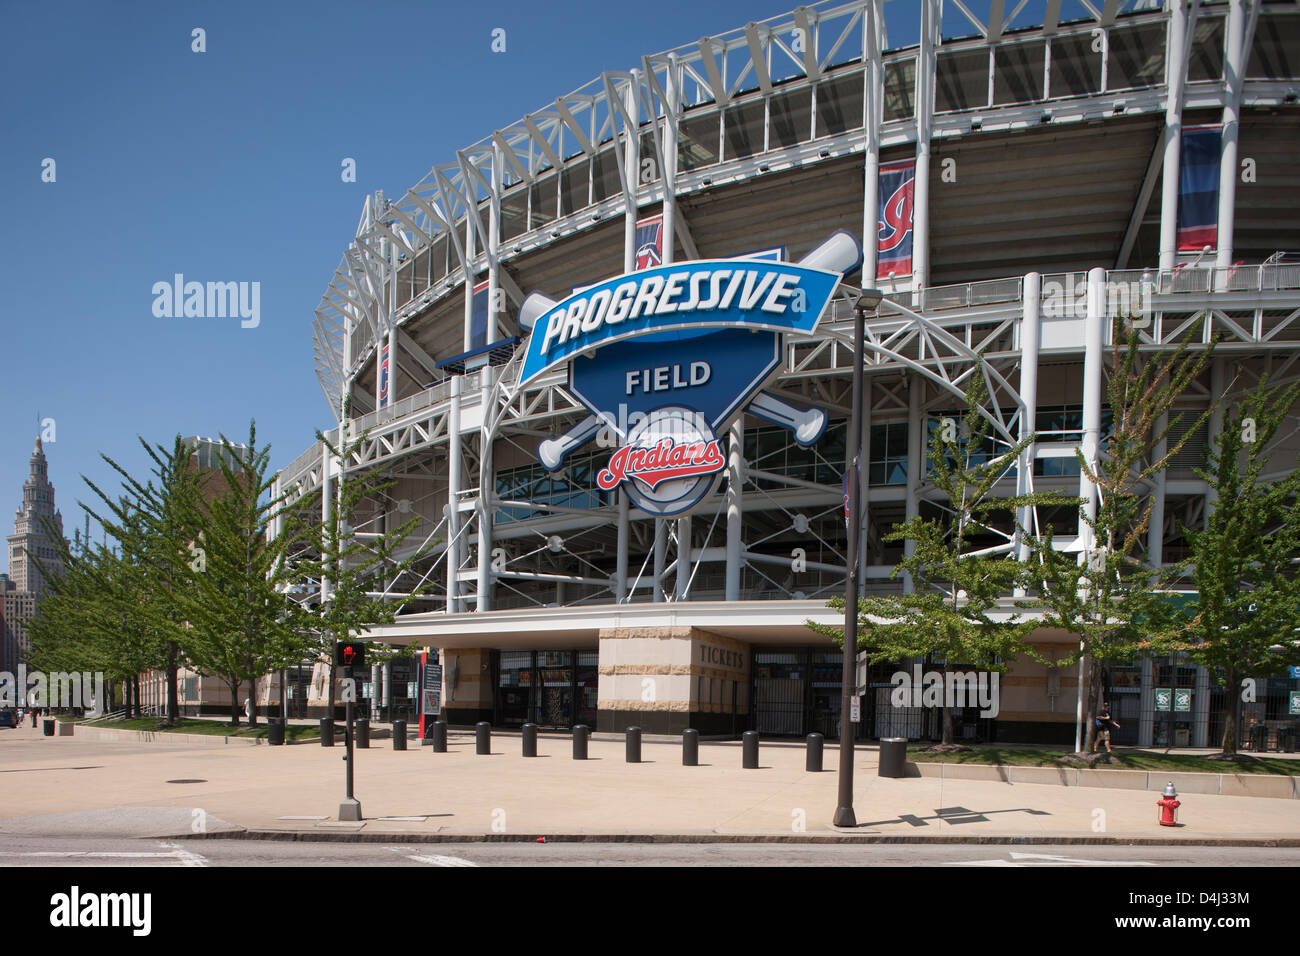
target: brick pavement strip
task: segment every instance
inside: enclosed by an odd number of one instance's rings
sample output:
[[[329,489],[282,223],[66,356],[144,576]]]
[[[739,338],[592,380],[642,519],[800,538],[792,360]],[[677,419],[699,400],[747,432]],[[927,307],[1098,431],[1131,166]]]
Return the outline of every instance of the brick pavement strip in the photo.
[[[510,839],[538,833],[556,838],[803,839],[842,838],[829,824],[836,806],[836,773],[807,774],[802,747],[764,746],[759,770],[742,770],[739,745],[704,742],[698,767],[681,767],[679,744],[645,742],[642,764],[625,764],[622,740],[592,740],[588,762],[573,761],[567,736],[542,736],[536,758],[522,758],[517,736],[495,735],[492,756],[475,756],[472,734],[452,732],[445,755],[415,744],[402,753],[383,746],[357,752],[356,791],[367,820],[360,832],[330,828],[344,794],[343,749],[314,746],[198,748],[179,743],[32,737],[0,733],[0,833],[39,824],[31,818],[123,807],[199,807],[213,817],[261,835],[383,839],[400,835],[437,839]],[[1283,841],[1300,845],[1300,804],[1297,800],[1185,793],[1176,829],[1156,825],[1156,794],[1144,789],[1107,789],[1002,780],[954,779],[943,776],[892,779],[876,777],[876,752],[863,750],[856,763],[857,836],[871,839],[1162,841]],[[835,747],[827,746],[826,767],[836,767]]]

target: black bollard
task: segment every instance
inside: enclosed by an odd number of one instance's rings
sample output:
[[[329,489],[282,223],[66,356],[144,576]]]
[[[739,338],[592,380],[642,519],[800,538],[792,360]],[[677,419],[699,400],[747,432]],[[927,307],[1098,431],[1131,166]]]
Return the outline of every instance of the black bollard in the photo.
[[[688,729],[683,732],[683,747],[682,762],[683,766],[698,766],[699,734],[698,730]]]
[[[476,755],[490,755],[490,740],[491,726],[489,722],[484,721],[476,723]]]
[[[355,720],[354,749],[368,749],[370,740],[369,734],[370,724],[368,718],[360,718]]]
[[[824,739],[823,735],[816,733],[808,734],[807,741],[806,772],[820,773],[823,769],[823,751]]]
[[[334,746],[334,720],[331,718],[320,718],[320,734],[321,746],[326,747],[330,747]]]
[[[397,719],[392,722],[392,729],[393,749],[396,751],[405,751],[407,748],[407,722],[402,719]]]
[[[447,753],[447,725],[445,721],[440,720],[433,723],[431,728],[432,734],[432,751],[436,753]]]
[[[745,731],[742,736],[742,744],[743,750],[742,765],[743,769],[759,769],[759,735],[757,731]]]
[[[578,760],[584,760],[588,759],[588,744],[590,728],[584,725],[576,725],[573,729],[573,759]]]
[[[524,724],[522,728],[522,757],[528,757],[537,757],[537,724],[529,722]]]
[[[641,729],[638,727],[628,727],[626,733],[626,763],[637,763],[641,762]]]

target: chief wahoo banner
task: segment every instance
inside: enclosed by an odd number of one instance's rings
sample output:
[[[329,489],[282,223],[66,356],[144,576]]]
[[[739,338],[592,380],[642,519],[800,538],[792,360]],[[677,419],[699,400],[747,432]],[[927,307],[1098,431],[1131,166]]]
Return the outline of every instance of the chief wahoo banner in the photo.
[[[591,413],[563,435],[540,442],[537,456],[547,470],[559,470],[570,453],[594,438],[604,425],[619,445],[595,479],[600,491],[625,490],[634,506],[657,516],[681,514],[707,495],[727,463],[723,450],[725,429],[743,410],[789,429],[797,443],[807,447],[821,438],[827,415],[819,408],[800,408],[763,389],[780,367],[784,334],[814,332],[843,276],[859,270],[863,257],[856,237],[838,231],[796,263],[748,256],[658,265],[582,287],[561,302],[533,292],[520,307],[520,325],[531,332],[519,381],[523,385],[558,367],[567,367],[569,390]]]
[[[915,160],[906,160],[880,166],[879,173],[878,257],[877,279],[910,275],[912,270],[913,228],[913,192],[915,177]]]

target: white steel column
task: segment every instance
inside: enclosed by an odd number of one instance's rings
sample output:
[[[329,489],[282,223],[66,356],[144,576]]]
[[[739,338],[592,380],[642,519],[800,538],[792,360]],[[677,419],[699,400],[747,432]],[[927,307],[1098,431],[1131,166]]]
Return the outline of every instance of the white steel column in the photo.
[[[1169,20],[1166,48],[1166,109],[1163,145],[1162,190],[1159,251],[1159,268],[1163,273],[1172,270],[1176,266],[1177,243],[1177,215],[1179,188],[1182,132],[1182,110],[1185,78],[1187,70],[1185,54],[1188,28],[1187,15],[1187,0],[1173,0],[1169,5]]]
[[[1095,473],[1098,463],[1103,395],[1103,348],[1106,314],[1105,269],[1095,268],[1088,272],[1087,295],[1087,311],[1085,321],[1084,382],[1082,417],[1082,435],[1081,450],[1088,465]],[[1086,475],[1081,474],[1079,496],[1086,501],[1080,512],[1078,531],[1083,552],[1091,548],[1094,542],[1093,529],[1084,518],[1095,520],[1098,506],[1098,488]]]
[[[677,600],[686,600],[688,595],[691,566],[692,521],[690,516],[677,517],[677,556],[675,580],[675,595]]]
[[[667,527],[665,519],[655,518],[654,525],[653,575],[652,590],[654,602],[661,602],[665,600],[665,591],[663,583],[663,579],[666,567],[667,547]]]
[[[878,266],[879,156],[880,144],[879,125],[883,117],[883,72],[881,60],[881,0],[873,0],[865,12],[867,19],[863,32],[864,88],[864,121],[865,143],[863,216],[862,246],[863,252],[862,286],[874,286]]]
[[[458,555],[460,550],[459,533],[460,526],[459,499],[461,476],[461,445],[460,425],[462,376],[454,375],[450,383],[450,405],[448,415],[448,499],[446,507],[447,533],[444,557],[446,562],[447,612],[454,613],[460,610],[458,579],[459,565]]]
[[[1163,546],[1167,469],[1161,469],[1153,476],[1152,507],[1147,539],[1147,561],[1150,566],[1159,567],[1163,565]],[[1167,451],[1167,439],[1161,438],[1153,447],[1152,456],[1155,461],[1164,457]],[[1157,434],[1163,434],[1168,427],[1168,413],[1159,416],[1155,426]]]
[[[1224,67],[1225,71],[1226,91],[1222,120],[1216,254],[1216,288],[1227,289],[1227,275],[1224,271],[1232,264],[1236,185],[1238,178],[1238,149],[1240,104],[1248,52],[1244,48],[1245,20],[1245,0],[1229,0],[1227,24],[1227,47]]]
[[[328,527],[332,519],[334,502],[332,491],[333,483],[331,469],[333,458],[327,446],[323,446],[322,450],[321,467],[321,480],[322,498],[321,513],[323,526]],[[327,566],[323,571],[320,583],[320,600],[322,604],[329,599],[331,588],[330,570]],[[342,432],[340,427],[340,437]]]
[[[475,258],[475,232],[469,216],[478,215],[472,206],[466,206],[465,233],[464,290],[465,294],[464,311],[463,347],[466,352],[473,347],[473,291],[475,276],[474,264]]]
[[[499,339],[502,320],[498,313],[498,305],[501,299],[500,269],[501,196],[504,173],[504,157],[499,145],[493,141],[491,186],[489,206],[488,241],[488,288],[486,342],[493,342]]]
[[[662,265],[668,265],[674,261],[673,251],[675,243],[677,154],[678,148],[678,119],[680,92],[679,75],[680,68],[675,55],[670,55],[666,75],[666,95],[664,131],[662,138],[664,146],[662,179],[664,195],[662,229],[663,239]]]
[[[492,434],[487,423],[491,394],[492,368],[489,364],[480,370],[481,387],[480,406],[484,411],[484,423],[480,429],[479,487],[476,505],[477,533],[477,553],[476,582],[477,594],[476,611],[486,611],[491,609],[491,598],[492,502],[494,490],[494,471]]]
[[[387,321],[388,383],[388,396],[384,407],[393,405],[396,398],[397,374],[397,336],[396,317],[398,302],[398,271],[396,243],[385,238],[388,247],[389,275],[389,288]],[[411,265],[413,271],[415,267],[414,260]],[[396,224],[392,228],[399,228]]]
[[[922,413],[924,380],[914,372],[908,378],[908,460],[905,505],[905,519],[911,519],[919,515],[919,491],[923,467],[926,459],[925,452],[927,438]],[[912,538],[904,541],[904,557],[911,557],[915,552],[915,542]],[[904,593],[911,593],[915,587],[910,574],[904,574]]]
[[[1021,404],[1020,441],[1026,440],[1036,433],[1036,407],[1038,366],[1041,328],[1041,275],[1033,271],[1024,277],[1022,292],[1022,321],[1020,327],[1020,342],[1021,352],[1019,394]],[[1030,445],[1021,454],[1017,469],[1017,495],[1028,495],[1032,487],[1032,470],[1034,462],[1034,445]],[[1019,560],[1028,561],[1031,549],[1025,535],[1035,530],[1030,527],[1033,511],[1028,505],[1019,509],[1017,536],[1019,545],[1017,551]]]
[[[923,0],[921,16],[921,34],[916,77],[917,138],[915,156],[915,170],[913,214],[913,258],[912,265],[913,287],[916,291],[918,308],[924,309],[923,291],[929,280],[928,271],[930,133],[933,89],[932,80],[935,59],[934,38],[937,32],[940,15],[936,0]]]
[[[743,455],[743,414],[732,423],[730,430],[726,501],[727,518],[726,568],[725,573],[725,600],[730,601],[740,600],[743,544],[742,540],[744,464]]]

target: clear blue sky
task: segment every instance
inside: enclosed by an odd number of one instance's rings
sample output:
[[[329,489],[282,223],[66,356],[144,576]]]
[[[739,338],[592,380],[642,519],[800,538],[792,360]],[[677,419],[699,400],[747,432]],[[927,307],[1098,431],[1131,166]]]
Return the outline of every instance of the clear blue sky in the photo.
[[[0,278],[0,528],[9,535],[40,416],[55,419],[56,439],[46,450],[68,537],[83,522],[78,500],[91,501],[81,474],[110,489],[118,488],[101,451],[141,476],[148,464],[135,436],[166,444],[178,433],[243,437],[255,417],[260,443],[271,442],[273,467],[285,465],[309,446],[315,429],[333,424],[313,373],[311,313],[355,228],[363,197],[378,188],[396,197],[456,151],[608,70],[638,66],[641,57],[792,10],[795,0],[656,0],[655,4],[556,3],[330,2],[7,2],[0,3],[0,218]],[[261,325],[243,330],[236,319],[155,318],[151,287],[178,272],[193,280],[260,282]],[[911,0],[887,6],[891,41],[916,19]],[[492,29],[507,29],[507,53],[490,52]],[[357,183],[340,181],[342,158],[357,160]],[[206,53],[191,52],[193,28],[206,30]],[[55,159],[56,182],[41,182],[42,162]]]

